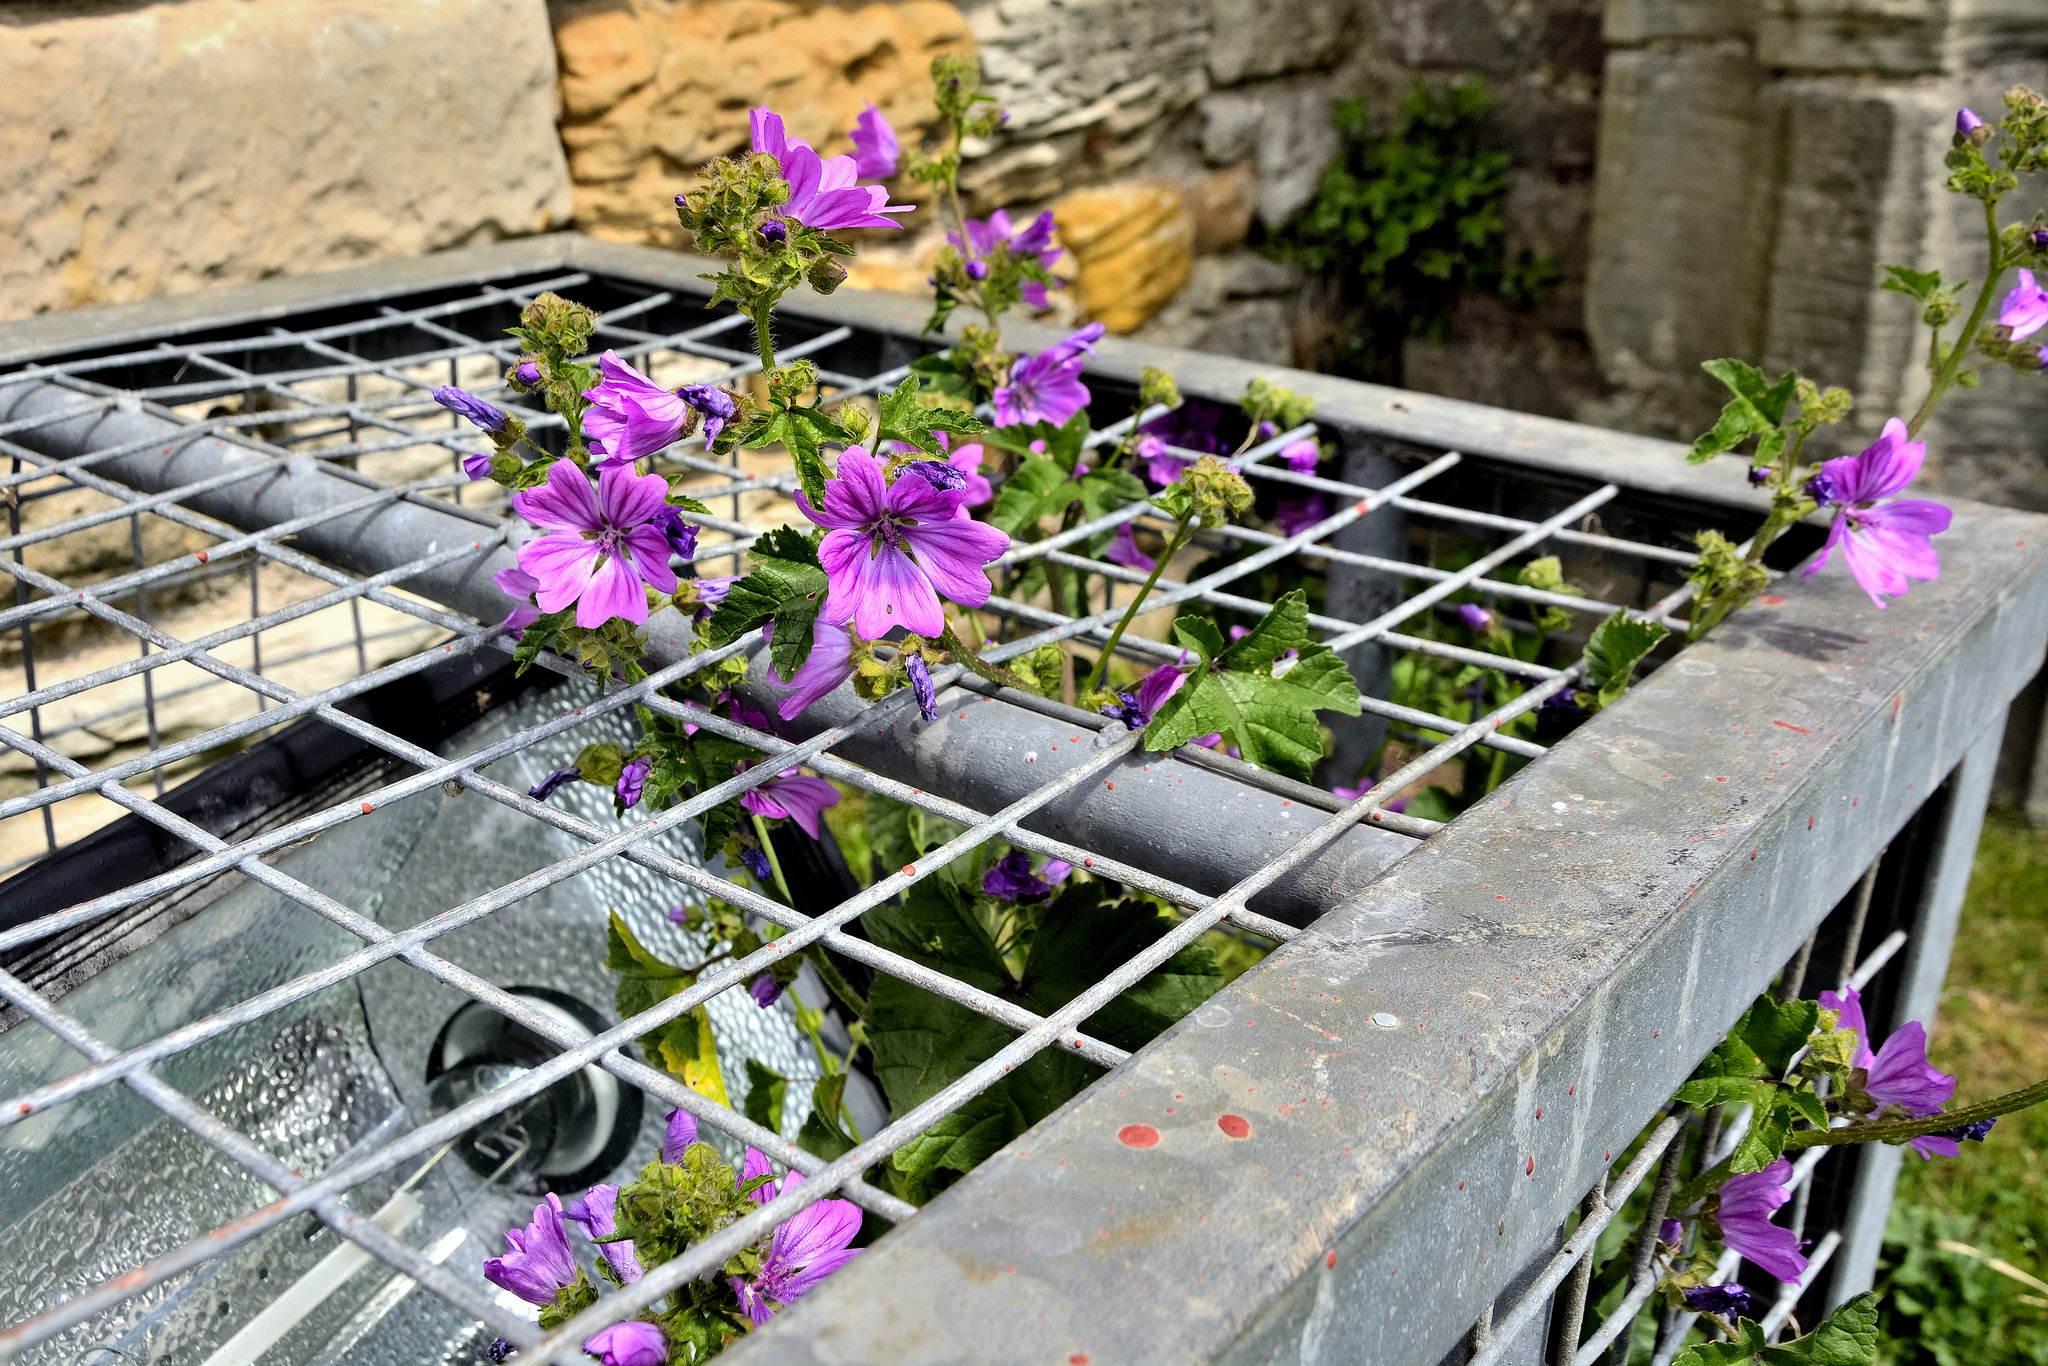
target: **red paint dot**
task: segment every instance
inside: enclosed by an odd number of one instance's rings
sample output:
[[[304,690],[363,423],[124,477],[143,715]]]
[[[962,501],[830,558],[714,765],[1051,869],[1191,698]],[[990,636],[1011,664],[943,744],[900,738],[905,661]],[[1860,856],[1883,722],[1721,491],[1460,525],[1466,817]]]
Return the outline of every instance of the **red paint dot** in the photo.
[[[1105,784],[1107,789],[1114,790],[1115,785],[1113,781],[1109,781]]]
[[[360,804],[361,813],[368,814],[373,812],[374,808],[372,802],[365,801]]]
[[[1337,1261],[1337,1253],[1333,1250],[1326,1253],[1326,1267],[1334,1269]]]
[[[208,552],[204,550],[195,552],[195,557],[199,562],[204,563],[208,561]]]
[[[1457,1188],[1461,1190],[1465,1188],[1466,1183],[1464,1180],[1460,1180]]]
[[[19,1107],[19,1113],[26,1115],[32,1112],[32,1103],[24,1102]]]
[[[1542,1107],[1537,1107],[1535,1111],[1535,1119],[1540,1120],[1542,1113]]]
[[[915,865],[907,864],[902,867],[902,873],[906,876],[914,877],[916,873]]]
[[[1123,1127],[1118,1134],[1119,1139],[1128,1146],[1143,1148],[1154,1146],[1159,1142],[1160,1136],[1157,1130],[1150,1125],[1134,1124]]]
[[[1235,1114],[1223,1114],[1218,1121],[1218,1126],[1229,1138],[1238,1139],[1247,1138],[1252,1128],[1247,1120]]]
[[[1775,595],[1763,595],[1758,600],[1761,604],[1773,606],[1782,605],[1784,601],[1782,597]]]
[[[1535,1165],[1533,1155],[1528,1157],[1525,1169],[1525,1174],[1532,1176]]]
[[[1070,1355],[1068,1359],[1070,1366],[1089,1366],[1090,1359],[1087,1355],[1078,1353]]]
[[[1084,867],[1092,868],[1093,864],[1092,858],[1084,858]]]

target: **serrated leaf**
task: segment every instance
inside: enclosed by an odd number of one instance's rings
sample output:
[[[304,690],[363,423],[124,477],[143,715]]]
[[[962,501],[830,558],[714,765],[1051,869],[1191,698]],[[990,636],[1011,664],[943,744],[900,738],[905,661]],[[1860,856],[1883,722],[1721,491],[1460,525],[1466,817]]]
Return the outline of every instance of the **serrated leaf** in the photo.
[[[782,678],[792,678],[810,653],[816,618],[824,603],[829,584],[812,541],[791,527],[778,528],[761,538],[750,551],[754,569],[733,584],[704,627],[705,640],[713,649],[727,644],[771,621],[775,627],[769,657]]]
[[[904,1199],[921,1205],[1026,1130],[1029,1123],[1003,1083],[974,1098],[917,1137],[896,1150],[891,1159]]]
[[[1778,428],[1798,381],[1797,372],[1789,372],[1774,383],[1760,369],[1738,359],[1728,358],[1704,362],[1702,368],[1719,380],[1735,394],[1723,408],[1714,426],[1694,442],[1687,458],[1690,463],[1700,463],[1731,450],[1753,435],[1761,436]]]
[[[1790,1000],[1782,1003],[1765,994],[1754,1002],[1734,1031],[1756,1054],[1767,1076],[1781,1078],[1791,1065],[1792,1058],[1806,1043],[1818,1025],[1819,1005],[1813,1000]]]
[[[1761,1110],[1775,1102],[1776,1084],[1768,1080],[1731,1076],[1715,1076],[1688,1081],[1674,1095],[1679,1102],[1699,1108],[1720,1104],[1748,1104]]]
[[[1126,962],[1169,932],[1176,922],[1150,904],[1136,899],[1115,900],[1101,882],[1070,886],[1046,909],[1032,938],[1023,989],[1023,1003],[1041,1015],[1059,1009],[1098,981],[1105,970]],[[1133,1051],[1202,1004],[1223,985],[1223,974],[1208,949],[1196,943],[1187,945],[1081,1024],[1082,1031]]]
[[[606,967],[620,975],[614,1001],[622,1018],[631,1018],[695,983],[694,975],[661,959],[642,945],[615,911],[608,920]],[[641,1036],[639,1042],[645,1051],[694,1090],[722,1105],[729,1105],[719,1066],[708,1012],[702,1004],[661,1028]]]
[[[1904,294],[1923,302],[1942,290],[1942,277],[1939,271],[1920,271],[1902,266],[1892,265],[1884,267],[1887,278],[1880,283],[1883,289]]]
[[[971,398],[973,394],[972,371],[959,363],[952,350],[917,358],[909,368],[922,382],[926,391],[952,398]],[[936,326],[927,327],[929,332],[944,324],[944,314],[935,311]],[[942,298],[940,302],[946,313],[951,313],[950,305]]]
[[[879,418],[875,435],[876,444],[892,440],[907,443],[929,453],[938,454],[939,448],[933,435],[934,431],[944,431],[952,435],[971,435],[985,432],[985,426],[970,413],[950,407],[927,405],[922,396],[923,378],[915,372],[902,381],[895,390],[881,398],[878,404]]]
[[[711,515],[711,509],[699,500],[671,491],[664,500],[669,504],[682,510],[701,515]]]
[[[1601,707],[1612,705],[1626,689],[1637,665],[1669,632],[1662,624],[1630,618],[1625,611],[1618,610],[1593,630],[1584,652],[1587,682],[1596,693]]]
[[[1745,1319],[1738,1326],[1738,1340],[1727,1342],[1712,1342],[1698,1343],[1688,1347],[1677,1356],[1673,1366],[1744,1366],[1759,1359],[1759,1354],[1767,1348],[1767,1339],[1760,1325]]]
[[[1190,615],[1175,619],[1174,630],[1176,640],[1184,648],[1194,651],[1200,664],[1207,666],[1224,654],[1228,647],[1222,632],[1213,621],[1205,617]]]
[[[827,1161],[835,1160],[856,1145],[857,1139],[849,1130],[844,1117],[842,1104],[848,1076],[842,1072],[821,1077],[813,1084],[812,1107],[799,1132],[796,1143],[803,1149]]]
[[[1788,1342],[1770,1345],[1760,1324],[1744,1319],[1738,1324],[1736,1341],[1693,1344],[1677,1356],[1673,1366],[1813,1366],[1873,1366],[1880,1345],[1875,1292],[1865,1292],[1844,1304],[1808,1334]]]
[[[1052,460],[1033,454],[1022,460],[1016,470],[1006,478],[987,520],[989,524],[1015,537],[1034,525],[1043,517],[1061,512],[1071,503],[1083,498],[1084,488],[1068,478],[1066,472]]]

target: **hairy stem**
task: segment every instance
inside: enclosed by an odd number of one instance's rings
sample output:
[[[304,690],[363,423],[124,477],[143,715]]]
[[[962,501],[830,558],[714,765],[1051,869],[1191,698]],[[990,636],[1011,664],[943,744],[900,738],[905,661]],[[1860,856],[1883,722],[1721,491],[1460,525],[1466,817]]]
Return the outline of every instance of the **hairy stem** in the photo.
[[[1898,1141],[1959,1128],[1982,1120],[1995,1118],[2048,1100],[2048,1078],[2032,1086],[1973,1105],[1922,1118],[1861,1123],[1839,1129],[1799,1131],[1791,1135],[1787,1143],[1788,1149],[1871,1141]]]
[[[764,374],[775,369],[777,364],[770,326],[771,308],[763,303],[749,315],[753,320],[757,352],[763,366]]]
[[[1001,686],[1010,687],[1029,692],[1035,691],[1034,685],[999,665],[985,661],[959,637],[949,622],[939,640],[941,647],[958,657],[968,668],[978,675]]]
[[[1934,376],[1930,391],[1907,425],[1908,437],[1915,437],[1939,406],[1949,388],[1954,382],[1963,360],[1972,348],[2003,272],[1996,200],[1985,202],[1984,212],[1989,254],[1985,279],[1980,287],[1972,312],[1947,359]]]
[[[1094,692],[1100,684],[1117,645],[1161,576],[1169,561],[1182,547],[1190,532],[1189,523],[1183,520],[1176,524],[1175,530],[1150,573],[1103,646],[1086,682],[1079,691],[1083,695]]]

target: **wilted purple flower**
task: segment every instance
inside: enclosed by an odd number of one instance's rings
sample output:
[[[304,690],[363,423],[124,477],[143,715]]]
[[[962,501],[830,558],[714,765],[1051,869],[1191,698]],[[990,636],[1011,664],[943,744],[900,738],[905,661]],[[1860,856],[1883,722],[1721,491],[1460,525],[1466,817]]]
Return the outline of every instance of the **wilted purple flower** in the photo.
[[[833,691],[851,676],[853,668],[851,659],[852,637],[844,626],[829,623],[821,616],[813,625],[812,648],[791,679],[783,680],[770,663],[768,679],[774,686],[792,689],[778,706],[778,714],[784,721],[794,721],[811,704]],[[772,639],[772,624],[764,629],[764,639]]]
[[[787,135],[782,118],[763,106],[750,111],[753,150],[773,156],[781,166],[782,177],[789,185],[789,198],[777,210],[779,217],[821,230],[868,227],[892,228],[900,226],[889,215],[912,213],[914,205],[889,206],[886,189],[855,184],[861,175],[854,157],[843,155],[824,160],[803,139]]]
[[[1314,474],[1321,457],[1320,445],[1314,438],[1304,437],[1288,444],[1278,454],[1292,472],[1300,474]]]
[[[577,625],[592,629],[615,617],[639,624],[649,615],[645,587],[673,594],[677,580],[668,565],[669,543],[651,520],[663,506],[668,484],[657,475],[636,475],[628,465],[605,470],[594,494],[583,472],[565,459],[550,466],[546,485],[514,494],[513,508],[530,521],[552,532],[519,548],[518,564],[541,583],[536,595],[541,610],[554,613],[575,602]]]
[[[528,790],[529,797],[543,801],[547,800],[554,792],[564,785],[580,776],[579,770],[572,766],[552,772],[539,783]]]
[[[1316,493],[1300,498],[1282,500],[1275,508],[1274,520],[1284,535],[1290,538],[1301,534],[1330,516],[1329,501],[1323,493]]]
[[[1113,563],[1148,572],[1156,567],[1156,560],[1139,549],[1135,540],[1135,531],[1132,523],[1126,522],[1119,526],[1105,557]]]
[[[684,520],[679,508],[665,502],[658,507],[650,520],[666,541],[672,555],[687,561],[694,557],[699,531],[697,526]]]
[[[603,381],[582,395],[592,404],[582,417],[583,431],[591,451],[601,457],[599,468],[627,466],[672,444],[682,435],[692,416],[692,406],[676,393],[660,386],[608,349],[598,357]]]
[[[896,174],[900,158],[900,143],[891,125],[877,107],[870,103],[857,118],[849,136],[855,150],[854,155],[858,175],[863,178],[880,179]]]
[[[726,597],[739,576],[725,576],[689,580],[695,586],[696,604],[692,616],[696,623],[701,624],[709,619],[717,607]]]
[[[1119,706],[1102,706],[1102,714],[1122,721],[1128,729],[1135,731],[1149,724],[1159,709],[1184,683],[1186,676],[1175,663],[1158,667],[1141,680],[1136,690],[1119,692]]]
[[[1474,631],[1487,631],[1493,623],[1493,615],[1484,608],[1475,603],[1461,603],[1456,606],[1456,613],[1463,624]]]
[[[499,629],[518,635],[543,614],[532,600],[541,585],[532,575],[514,565],[500,570],[493,577],[493,582],[504,592],[515,600],[515,605],[499,625]]]
[[[509,420],[509,414],[496,406],[457,387],[444,385],[433,389],[430,394],[436,403],[458,414],[483,431],[494,434],[502,431]]]
[[[1666,1218],[1660,1223],[1658,1241],[1666,1246],[1677,1247],[1683,1238],[1684,1226],[1681,1220],[1674,1218]]]
[[[1885,604],[1882,595],[1901,595],[1909,589],[1908,579],[1934,580],[1938,575],[1938,561],[1930,537],[1948,529],[1953,514],[1941,504],[1923,500],[1899,500],[1877,507],[1874,501],[1904,489],[1918,473],[1925,457],[1925,443],[1908,441],[1905,423],[1894,417],[1886,423],[1878,440],[1857,456],[1828,460],[1823,466],[1824,490],[1840,508],[1821,554],[1803,573],[1810,578],[1825,566],[1838,543],[1856,581],[1881,609]]]
[[[1071,864],[1057,860],[1048,861],[1040,874],[1033,873],[1030,854],[1013,850],[986,871],[981,888],[988,895],[1010,901],[1038,900],[1051,895],[1054,890],[1071,873]]]
[[[826,1198],[806,1208],[775,1229],[768,1252],[754,1278],[732,1277],[732,1285],[748,1318],[757,1326],[767,1323],[776,1308],[787,1306],[860,1253],[849,1245],[860,1232],[861,1213],[850,1201]],[[791,1170],[772,1192],[782,1194],[803,1182],[802,1174]]]
[[[680,1108],[670,1111],[666,1119],[666,1131],[660,1151],[661,1161],[673,1165],[680,1163],[686,1150],[698,1141],[699,1128],[697,1120],[688,1112]]]
[[[823,811],[837,804],[840,798],[837,790],[826,780],[804,775],[792,767],[767,782],[742,794],[739,801],[747,810],[765,818],[790,818],[814,840],[820,837],[819,819]],[[743,761],[738,772],[752,765]]]
[[[675,392],[679,398],[703,415],[704,421],[702,436],[707,447],[717,438],[724,428],[737,414],[737,403],[734,396],[716,384],[685,384]]]
[[[514,1354],[515,1350],[513,1344],[502,1337],[497,1337],[486,1347],[486,1356],[494,1363],[502,1363]]]
[[[531,358],[524,358],[516,365],[511,378],[519,386],[529,389],[540,387],[545,377],[537,361]]]
[[[1718,1194],[1716,1220],[1724,1244],[1784,1283],[1795,1281],[1806,1271],[1807,1259],[1799,1252],[1799,1239],[1791,1230],[1771,1224],[1771,1215],[1790,1199],[1791,1163],[1782,1156],[1762,1170],[1732,1177],[1723,1183]]]
[[[1106,330],[1098,321],[1080,329],[1052,347],[1015,361],[1007,383],[995,391],[993,398],[998,426],[1025,425],[1043,421],[1061,426],[1089,404],[1091,396],[1081,377],[1085,360]]]
[[[2012,340],[2020,340],[2048,325],[2048,290],[2038,285],[2031,270],[2023,268],[2016,271],[2016,285],[2002,300],[1997,320],[1999,326],[2011,329]]]
[[[1931,1136],[1955,1142],[1966,1140],[1982,1143],[1997,1122],[1996,1117],[1980,1120],[1951,1129],[1941,1131]]]
[[[966,488],[966,473],[948,461],[934,460],[918,460],[905,465],[903,471],[917,474],[938,491],[949,492]]]
[[[1747,481],[1753,485],[1761,485],[1769,481],[1774,472],[1771,466],[1752,466],[1747,473]]]
[[[926,661],[921,653],[912,650],[905,657],[905,669],[919,711],[924,721],[931,722],[937,719],[935,688]]]
[[[635,756],[624,764],[615,787],[617,797],[622,807],[631,808],[637,805],[641,799],[647,777],[652,767],[652,758],[645,756]]]
[[[1734,1318],[1754,1317],[1758,1302],[1753,1293],[1740,1283],[1731,1282],[1723,1285],[1710,1285],[1694,1287],[1684,1292],[1683,1299],[1686,1308],[1694,1312]]]
[[[741,861],[759,882],[765,885],[772,881],[773,874],[773,866],[762,849],[758,845],[746,844],[741,847]]]
[[[617,1233],[616,1205],[619,1189],[618,1185],[600,1184],[590,1188],[582,1199],[574,1202],[563,1212],[563,1218],[580,1226],[587,1237],[593,1240],[599,1253],[623,1283],[637,1282],[644,1274],[633,1241],[595,1242]]]
[[[568,1242],[559,1198],[550,1192],[534,1210],[532,1219],[524,1230],[514,1229],[506,1231],[507,1253],[485,1261],[483,1270],[486,1279],[523,1300],[544,1307],[553,1304],[559,1291],[575,1283],[578,1273]]]
[[[601,1358],[602,1366],[659,1366],[666,1361],[668,1353],[667,1338],[659,1326],[639,1320],[631,1320],[605,1328],[585,1341],[583,1347],[584,1351]]]
[[[946,630],[941,596],[970,609],[984,604],[991,587],[982,567],[1009,549],[1009,536],[994,527],[954,515],[966,491],[940,491],[922,478],[886,483],[881,463],[859,446],[842,453],[836,475],[826,484],[823,509],[814,508],[800,490],[795,498],[807,518],[828,530],[818,550],[830,587],[819,621],[852,625],[863,639],[876,640],[898,625],[918,635],[935,639]]]
[[[763,972],[749,983],[748,992],[758,1007],[765,1009],[771,1007],[783,992],[783,985],[777,981],[772,973]]]

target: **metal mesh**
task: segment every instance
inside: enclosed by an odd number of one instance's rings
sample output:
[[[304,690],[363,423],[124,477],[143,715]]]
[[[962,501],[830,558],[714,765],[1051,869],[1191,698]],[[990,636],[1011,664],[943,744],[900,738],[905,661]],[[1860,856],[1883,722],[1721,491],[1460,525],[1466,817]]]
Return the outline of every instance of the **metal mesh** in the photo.
[[[1176,603],[1263,614],[1259,572],[1290,557],[1372,578],[1391,605],[1363,619],[1313,615],[1327,644],[1494,669],[1520,686],[1461,721],[1370,695],[1362,703],[1407,744],[1357,801],[1333,798],[1203,749],[1180,756],[1304,801],[1316,822],[1286,853],[1214,897],[1100,853],[1082,830],[1057,838],[1023,828],[1023,819],[1131,756],[1141,738],[1059,703],[1005,696],[1094,732],[1089,757],[1001,810],[978,811],[869,770],[835,752],[851,726],[795,742],[682,707],[662,694],[745,647],[706,651],[447,757],[344,709],[360,693],[502,640],[497,630],[408,592],[409,579],[507,540],[504,490],[461,473],[460,458],[489,447],[427,398],[431,385],[453,382],[522,410],[539,440],[560,439],[559,420],[528,407],[498,381],[517,351],[501,328],[542,289],[586,299],[604,313],[592,348],[612,347],[666,384],[706,380],[742,385],[758,369],[736,315],[706,314],[691,297],[571,271],[74,359],[17,371],[74,389],[67,415],[134,409],[175,417],[189,434],[231,435],[271,456],[270,466],[147,495],[95,473],[120,447],[58,459],[32,448],[34,419],[0,424],[14,603],[0,617],[22,685],[1,706],[0,741],[14,757],[0,811],[0,859],[15,870],[127,812],[189,846],[192,856],[168,870],[0,933],[0,996],[25,1028],[48,1030],[84,1059],[0,1105],[0,1125],[12,1125],[119,1084],[280,1197],[195,1239],[119,1266],[0,1337],[0,1360],[85,1322],[307,1213],[519,1347],[574,1362],[592,1317],[546,1335],[490,1292],[352,1209],[351,1193],[419,1163],[468,1130],[590,1063],[811,1178],[592,1310],[623,1318],[758,1239],[805,1204],[836,1194],[891,1222],[917,1212],[861,1175],[1041,1049],[1063,1049],[1113,1069],[1128,1053],[1079,1030],[1087,1017],[1184,946],[1217,927],[1279,943],[1297,931],[1249,908],[1250,900],[1362,820],[1419,840],[1437,825],[1385,805],[1471,753],[1536,758],[1543,746],[1501,728],[1578,681],[1584,664],[1547,664],[1434,638],[1417,624],[1468,589],[1507,613],[1561,608],[1572,640],[1620,606],[1676,627],[1690,553],[1598,529],[1617,485],[1584,486],[1540,516],[1477,508],[1456,493],[1457,453],[1437,454],[1375,487],[1277,468],[1272,457],[1309,426],[1250,444],[1240,463],[1262,492],[1323,497],[1325,514],[1295,535],[1245,525],[1206,535],[1169,568],[1120,651],[1139,670],[1180,653],[1162,637]],[[828,1164],[619,1050],[813,942],[942,995],[1017,1031],[1013,1042],[954,1084]],[[561,1043],[565,1051],[500,1090],[296,1168],[161,1076],[181,1054],[261,1022],[381,964],[424,975]],[[845,933],[863,912],[993,841],[1056,858],[1161,898],[1181,916],[1173,931],[1053,1014],[1038,1015]],[[676,900],[713,895],[788,932],[634,1019],[582,1040],[517,996],[438,952],[437,943],[592,869],[622,864],[665,883]],[[28,958],[226,874],[259,884],[358,945],[255,995],[139,1039],[97,1038],[41,982]],[[698,814],[794,765],[957,823],[964,831],[829,911],[809,918],[724,877],[674,842]],[[457,788],[575,841],[576,852],[396,930],[277,865],[282,851],[444,788]],[[590,803],[550,805],[527,796],[531,752],[572,753],[637,707],[696,722],[776,757],[662,813],[617,823]],[[368,744],[393,764],[336,799],[232,839],[211,832],[164,802],[178,780],[307,716]],[[712,508],[693,564],[699,572],[736,573],[755,534],[794,518],[787,465],[754,451],[718,461],[686,442],[662,463]],[[426,547],[367,576],[298,551],[292,539],[320,521],[402,502],[430,505],[474,523],[475,544]],[[185,508],[193,497],[308,463],[360,485],[360,501],[254,532]],[[1113,589],[1099,610],[1078,619],[1000,590],[985,610],[995,662],[1061,639],[1100,644],[1124,609]],[[1034,561],[1134,587],[1145,575],[1086,553],[1121,522],[1158,532],[1172,523],[1143,502],[1011,550],[998,565],[1008,583]],[[898,383],[904,364],[842,368],[860,337],[794,320],[781,357],[818,359],[825,393],[852,400]],[[1520,557],[1557,551],[1609,567],[1602,597],[1529,589],[1505,573]],[[1339,534],[1369,518],[1406,518],[1408,558],[1343,549]],[[936,672],[942,703],[994,689],[951,665]],[[1475,544],[1459,568],[1431,567],[1431,546]],[[863,720],[896,714],[910,698],[886,697]]]

